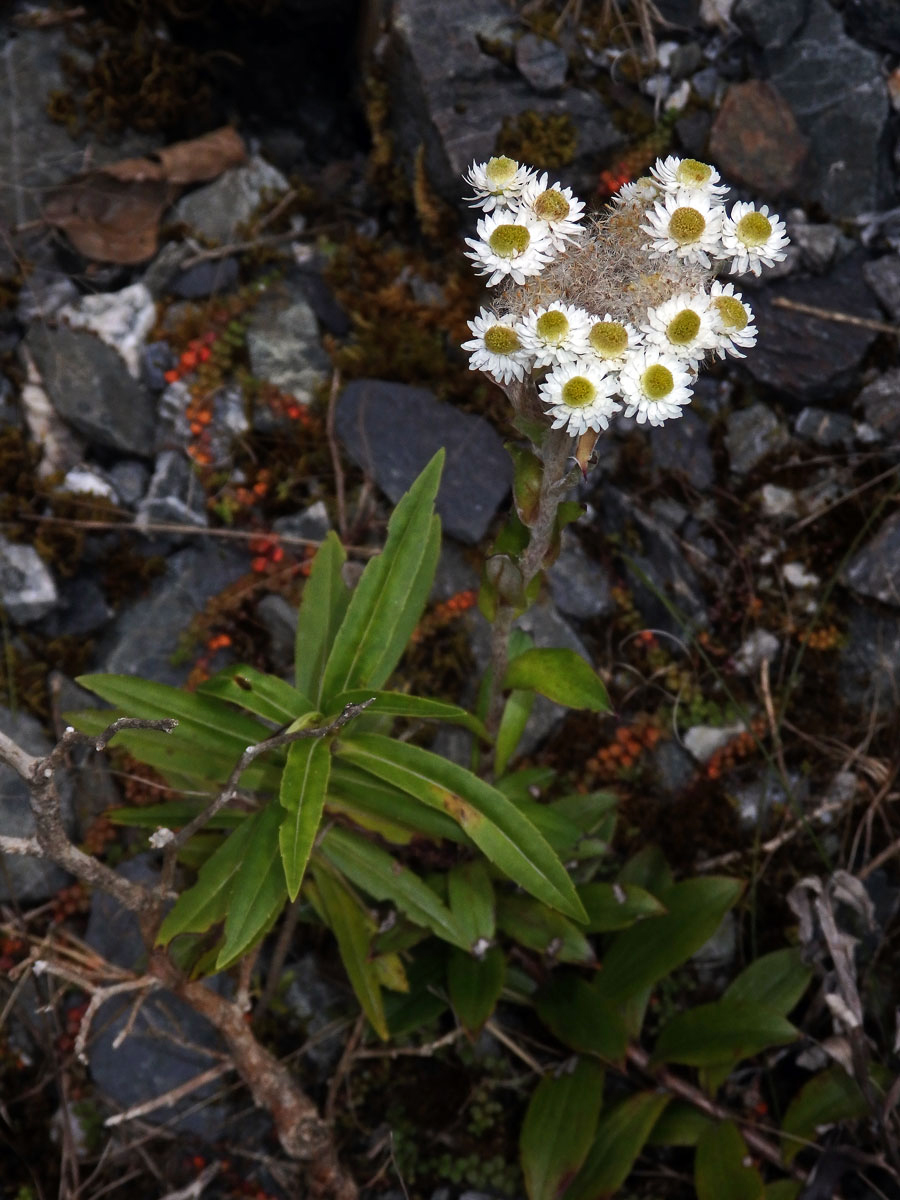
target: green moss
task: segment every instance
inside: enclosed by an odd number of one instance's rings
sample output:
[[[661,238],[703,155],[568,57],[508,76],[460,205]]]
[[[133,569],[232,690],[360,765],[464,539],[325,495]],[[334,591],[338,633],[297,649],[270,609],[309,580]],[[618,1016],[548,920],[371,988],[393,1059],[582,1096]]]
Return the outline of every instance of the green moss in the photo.
[[[573,161],[577,148],[577,132],[574,121],[567,113],[542,114],[530,109],[518,115],[505,117],[493,151],[499,155],[507,155],[521,163],[538,164],[543,168],[556,168],[568,165]]]

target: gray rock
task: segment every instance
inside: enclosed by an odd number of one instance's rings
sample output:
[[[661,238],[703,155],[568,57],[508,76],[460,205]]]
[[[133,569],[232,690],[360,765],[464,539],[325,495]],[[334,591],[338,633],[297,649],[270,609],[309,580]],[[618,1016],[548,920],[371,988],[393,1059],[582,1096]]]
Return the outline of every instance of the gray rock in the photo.
[[[853,557],[843,573],[843,581],[857,593],[900,608],[900,512],[895,512],[883,522],[875,536]]]
[[[273,532],[318,541],[323,540],[332,526],[325,503],[320,499],[301,512],[277,518],[272,522]]]
[[[611,593],[611,582],[607,571],[598,563],[587,556],[578,539],[568,531],[564,531],[560,556],[547,574],[555,605],[566,616],[584,619],[611,615],[615,607]]]
[[[150,478],[150,473],[145,464],[135,459],[117,461],[107,472],[110,481],[115,489],[121,503],[127,507],[134,508],[146,493]]]
[[[26,624],[39,620],[50,612],[58,601],[57,589],[51,573],[33,547],[20,543],[13,543],[0,536],[0,604],[12,620],[21,624]]]
[[[62,327],[53,329],[41,324],[33,324],[25,340],[41,375],[46,392],[60,416],[94,444],[141,457],[148,455],[153,444],[155,427],[155,405],[138,382],[132,377],[119,353],[91,333]]]
[[[723,918],[718,930],[690,960],[699,979],[707,984],[716,981],[724,982],[734,977],[733,967],[738,948],[737,927],[734,914],[728,911]]]
[[[190,664],[174,664],[173,657],[193,617],[199,613],[207,601],[246,573],[248,566],[247,557],[226,547],[207,543],[200,547],[189,546],[176,552],[168,560],[166,573],[155,581],[149,592],[120,614],[98,648],[96,671],[133,675],[177,686],[183,683],[190,671]]]
[[[311,1041],[304,1054],[304,1060],[312,1064],[322,1084],[329,1079],[343,1049],[343,1036],[338,1028],[328,1036],[320,1039],[315,1036],[337,1018],[345,1015],[350,1002],[348,989],[337,986],[321,972],[317,954],[309,953],[288,965],[284,975],[290,980],[283,994],[283,1001],[288,1010],[302,1022]]]
[[[896,54],[900,53],[900,12],[895,0],[846,0],[844,7],[844,18],[847,30],[860,40],[877,46]]]
[[[826,276],[816,279],[789,280],[761,290],[754,296],[753,303],[759,334],[758,344],[747,357],[745,368],[757,383],[779,390],[786,403],[799,407],[805,404],[822,404],[838,397],[855,383],[862,362],[878,333],[862,326],[842,324],[838,337],[833,323],[802,312],[773,306],[772,299],[777,298],[860,317],[881,319],[881,314],[862,277],[862,260],[855,254],[843,260]]]
[[[233,256],[217,259],[210,259],[197,263],[176,275],[168,284],[172,294],[182,299],[190,300],[203,298],[231,290],[238,283],[240,272],[239,263]]]
[[[866,424],[883,438],[892,441],[900,436],[900,368],[892,368],[876,378],[860,392],[856,403],[862,410]]]
[[[164,391],[168,385],[164,375],[175,366],[176,359],[172,349],[166,341],[157,341],[145,346],[141,356],[140,371],[140,379],[150,390],[159,393]]]
[[[732,10],[732,18],[744,34],[761,48],[775,49],[787,45],[806,18],[810,0],[737,0]]]
[[[854,245],[835,225],[808,222],[801,210],[794,210],[786,222],[792,247],[800,251],[800,261],[806,269],[817,274],[823,273],[841,253],[846,254]]]
[[[140,1007],[131,1032],[117,1049],[113,1044],[118,1034],[124,1029],[134,1006],[134,996],[115,997],[106,1003],[94,1024],[87,1048],[88,1066],[95,1084],[116,1104],[124,1109],[162,1095],[215,1065],[226,1048],[214,1028],[184,1002],[167,991],[149,994]],[[147,959],[135,916],[99,889],[94,896],[84,941],[108,961],[127,969],[139,968]],[[233,1111],[213,1099],[221,1084],[214,1080],[175,1103],[150,1112],[145,1120],[213,1141],[223,1136]],[[141,856],[120,866],[119,872],[133,882],[151,885],[158,878],[148,856]]]
[[[245,165],[229,169],[213,182],[182,197],[172,210],[171,219],[188,225],[192,231],[215,242],[224,244],[234,240],[239,230],[256,212],[267,193],[277,195],[286,192],[290,185],[282,173],[260,158],[253,158]]]
[[[564,50],[557,44],[550,40],[531,33],[526,33],[516,42],[515,55],[516,66],[520,73],[537,92],[547,94],[557,93],[563,86],[568,68],[568,58]]]
[[[180,450],[164,450],[158,455],[153,474],[144,497],[138,504],[135,523],[140,528],[145,529],[154,524],[171,523],[205,527],[209,523],[206,508],[206,495],[198,480],[190,461]]]
[[[65,582],[61,585],[59,600],[53,611],[43,621],[40,632],[51,638],[60,636],[87,637],[95,635],[112,621],[113,611],[107,602],[103,591],[92,578],[79,577]]]
[[[838,675],[840,698],[853,709],[867,719],[872,716],[873,709],[883,717],[900,709],[900,618],[891,614],[874,612],[860,605],[852,604],[849,608],[849,621],[845,644],[840,652]]]
[[[848,446],[853,442],[855,429],[853,420],[844,413],[838,413],[813,407],[805,407],[798,416],[794,428],[796,434],[823,448],[830,448],[836,446]]]
[[[30,904],[47,900],[70,881],[68,874],[48,861],[21,855],[0,854],[0,902]],[[10,837],[33,837],[36,832],[26,785],[10,767],[0,764],[0,832]],[[0,708],[0,729],[30,755],[42,756],[50,752],[51,745],[37,720],[26,713]],[[66,773],[59,770],[56,776],[63,823],[70,837],[74,832],[71,783]]]
[[[893,321],[900,321],[900,255],[893,253],[865,263],[862,270],[865,281],[875,294]]]
[[[297,280],[286,282],[287,291],[277,284],[256,307],[251,315],[247,335],[247,349],[253,374],[291,395],[301,404],[309,404],[328,376],[330,363],[321,345],[316,318]],[[258,410],[254,423],[258,427],[259,419],[267,416],[266,410]]]
[[[698,762],[705,763],[718,751],[746,730],[746,726],[742,721],[728,726],[716,726],[696,725],[687,730],[683,738],[683,745]]]
[[[371,474],[381,488],[395,504],[438,449],[446,448],[446,459],[436,506],[446,532],[469,545],[481,540],[510,486],[513,471],[498,434],[481,416],[466,414],[436,399],[428,390],[377,380],[355,380],[346,386],[337,405],[336,430],[354,461]]]
[[[809,193],[831,216],[845,218],[878,209],[886,191],[884,152],[890,103],[878,53],[861,46],[845,34],[840,14],[825,0],[811,0],[809,16],[804,25],[783,46],[768,46],[764,55],[770,79],[791,107],[804,134],[809,138],[808,181]]]
[[[683,473],[693,486],[704,492],[715,480],[715,469],[709,439],[709,430],[706,422],[695,412],[685,409],[680,420],[668,423],[665,428],[650,429],[648,439],[654,463],[662,471]]]
[[[270,655],[277,668],[286,674],[293,669],[298,612],[284,597],[270,592],[261,598],[256,607],[256,614],[270,640]]]
[[[678,795],[690,784],[696,773],[696,765],[692,757],[675,741],[667,740],[658,743],[651,753],[651,759],[659,787],[665,793],[672,796]]]
[[[738,674],[746,676],[755,676],[764,662],[772,663],[781,649],[779,639],[769,631],[762,629],[756,629],[745,638],[734,657],[733,662],[734,669]]]
[[[760,778],[752,780],[748,783],[737,783],[726,787],[737,808],[741,828],[750,831],[763,824],[775,805],[801,804],[809,797],[809,782],[801,775],[789,776],[790,796],[785,789],[783,781],[775,770],[766,770]]]
[[[744,474],[751,472],[770,455],[780,452],[790,441],[787,432],[772,410],[764,404],[758,403],[729,415],[725,440],[732,469],[735,473]]]
[[[791,518],[799,515],[797,495],[793,490],[766,483],[760,490],[759,497],[762,511],[766,516],[776,518]]]
[[[139,378],[141,356],[149,333],[157,321],[156,307],[150,292],[141,281],[118,291],[97,293],[80,296],[77,301],[62,307],[56,316],[72,328],[87,329],[120,354],[133,378]]]

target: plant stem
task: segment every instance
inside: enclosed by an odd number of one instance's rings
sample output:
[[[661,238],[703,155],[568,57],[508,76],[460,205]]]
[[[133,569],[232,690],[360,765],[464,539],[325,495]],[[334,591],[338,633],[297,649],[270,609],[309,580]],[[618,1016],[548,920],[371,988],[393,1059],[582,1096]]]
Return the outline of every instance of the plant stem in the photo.
[[[570,486],[567,467],[573,439],[563,431],[549,430],[543,439],[542,448],[543,470],[536,514],[530,529],[530,540],[517,563],[522,575],[523,591],[527,588],[541,569],[553,539],[558,508]],[[486,724],[492,735],[497,733],[502,715],[504,702],[502,683],[509,663],[509,639],[519,611],[514,604],[500,603],[493,623],[491,642],[491,679]]]

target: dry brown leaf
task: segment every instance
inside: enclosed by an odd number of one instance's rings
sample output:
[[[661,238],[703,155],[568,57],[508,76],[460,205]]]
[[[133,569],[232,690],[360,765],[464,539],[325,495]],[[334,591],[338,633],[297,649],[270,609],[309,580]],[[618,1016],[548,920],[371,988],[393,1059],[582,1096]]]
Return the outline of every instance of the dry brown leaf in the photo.
[[[246,160],[246,146],[233,128],[225,127],[199,138],[171,145],[152,157],[132,158],[74,177],[46,194],[43,213],[46,222],[64,231],[77,250],[87,258],[126,265],[144,262],[156,254],[161,217],[186,185],[208,181]]]

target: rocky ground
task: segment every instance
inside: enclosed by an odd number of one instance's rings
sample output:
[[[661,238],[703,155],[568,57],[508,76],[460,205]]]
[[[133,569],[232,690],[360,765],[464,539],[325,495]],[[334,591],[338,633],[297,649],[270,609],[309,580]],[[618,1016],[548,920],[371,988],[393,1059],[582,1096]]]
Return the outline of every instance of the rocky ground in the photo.
[[[511,471],[503,446],[509,435],[503,394],[469,373],[460,348],[480,287],[461,256],[472,214],[462,205],[460,176],[472,160],[506,152],[554,174],[599,207],[660,153],[714,161],[738,197],[767,202],[787,220],[788,258],[760,280],[741,281],[758,317],[759,344],[741,361],[703,373],[684,419],[652,432],[620,420],[581,490],[586,515],[571,529],[547,590],[525,621],[538,644],[580,648],[608,681],[616,717],[564,716],[538,707],[527,739],[534,762],[551,762],[577,786],[610,786],[620,794],[621,851],[658,839],[681,871],[738,863],[756,837],[769,841],[761,922],[779,934],[783,895],[799,871],[815,869],[818,838],[844,867],[873,860],[897,835],[891,802],[900,747],[900,9],[889,0],[658,0],[654,61],[636,19],[642,8],[531,0],[282,0],[254,12],[236,1],[180,17],[166,2],[121,12],[113,2],[86,5],[87,11],[8,4],[0,17],[0,726],[30,749],[48,744],[65,711],[86,703],[73,678],[87,670],[193,682],[235,658],[287,672],[293,616],[315,542],[336,527],[350,546],[378,546],[388,511],[438,446],[449,452],[439,505],[447,537],[432,606],[404,668],[434,694],[470,699],[467,685],[486,658],[486,626],[472,605],[481,560],[507,504]],[[217,1082],[146,1130],[162,1192],[195,1176],[222,1136],[239,1140],[250,1157],[224,1171],[222,1196],[246,1177],[258,1193],[292,1194],[288,1169],[271,1156],[265,1127]],[[214,1061],[204,1030],[181,1023],[182,1045],[162,1052],[147,1033],[111,1046],[123,1015],[101,1029],[69,1096],[89,1113],[128,1106],[176,1086]],[[0,962],[14,961],[11,928],[26,912],[71,925],[99,953],[130,967],[140,952],[136,931],[31,860],[3,859],[0,891],[7,921]],[[311,1038],[306,1067],[323,1084],[339,1055],[352,1002],[324,945],[311,933],[294,962],[280,1011]],[[0,1052],[7,1057],[6,1096],[34,1096],[44,1125],[24,1157],[47,1154],[46,1122],[57,1121],[46,1048],[71,1056],[72,1005],[45,1014],[35,993]],[[85,762],[73,773],[66,803],[71,829],[114,857],[131,854],[101,814],[143,787],[120,764]],[[242,146],[219,146],[206,178],[169,169],[150,183],[132,173],[112,183],[96,173],[125,160],[232,125]],[[47,1194],[52,1168],[24,1165],[20,1147],[6,1146],[19,1196]],[[23,796],[5,773],[0,795],[0,829],[24,834]],[[381,1127],[373,1122],[373,1194],[397,1184]],[[885,928],[897,909],[896,871],[889,860],[873,874]],[[130,1140],[109,1151],[124,1170],[147,1174]],[[712,958],[728,963],[737,933],[726,930]],[[796,836],[800,811],[817,834]]]

